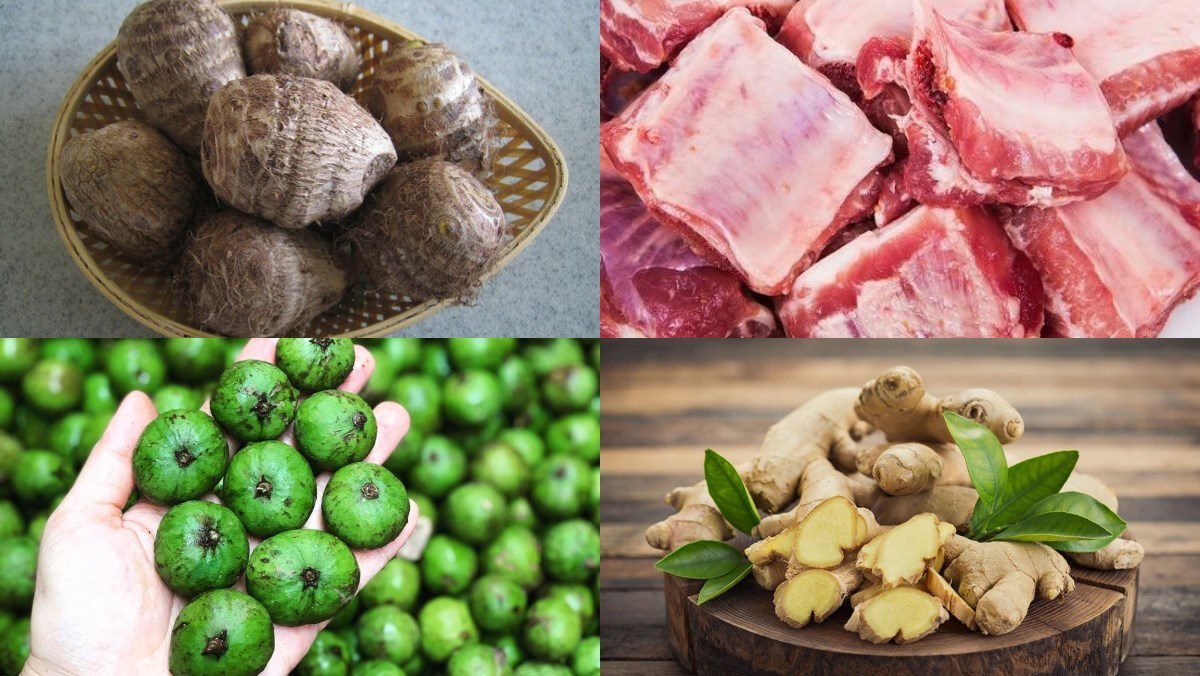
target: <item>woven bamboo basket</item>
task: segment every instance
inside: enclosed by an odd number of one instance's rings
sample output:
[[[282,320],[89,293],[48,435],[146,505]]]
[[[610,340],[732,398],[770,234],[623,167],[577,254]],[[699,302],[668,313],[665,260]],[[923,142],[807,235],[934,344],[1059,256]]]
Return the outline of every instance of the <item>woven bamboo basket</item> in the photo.
[[[114,42],[97,55],[73,84],[57,115],[48,149],[47,183],[55,225],[69,253],[86,277],[109,299],[137,321],[165,336],[201,336],[209,334],[191,323],[186,304],[174,288],[168,274],[149,271],[122,259],[93,235],[68,202],[62,188],[60,160],[62,145],[72,137],[123,119],[144,119],[117,67]],[[563,156],[550,137],[528,114],[485,80],[483,90],[494,102],[499,122],[495,170],[489,184],[505,211],[514,238],[484,279],[490,278],[524,249],[549,222],[565,195],[569,175]],[[323,0],[224,0],[220,3],[243,26],[251,13],[283,7],[299,9],[336,19],[348,29],[363,59],[363,71],[349,93],[358,100],[392,43],[424,39],[392,22],[350,4]],[[370,293],[357,286],[334,308],[299,331],[299,335],[365,337],[387,335],[428,317],[450,304],[444,300],[417,304],[388,294]]]

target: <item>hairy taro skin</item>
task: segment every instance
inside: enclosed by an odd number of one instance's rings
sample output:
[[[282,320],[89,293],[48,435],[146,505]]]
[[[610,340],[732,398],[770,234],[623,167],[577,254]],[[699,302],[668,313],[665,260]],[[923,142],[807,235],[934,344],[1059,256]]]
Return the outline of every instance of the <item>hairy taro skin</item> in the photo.
[[[247,444],[231,458],[219,496],[224,504],[241,520],[248,532],[257,537],[267,537],[303,526],[314,509],[316,497],[316,486],[313,471],[301,455],[291,446],[279,441],[264,441]]]
[[[344,91],[352,85],[362,67],[361,60],[349,35],[342,25],[324,17],[293,9],[281,9],[253,15],[243,32],[243,48],[248,71],[253,74],[293,75],[329,81]]]
[[[276,365],[287,374],[294,386],[304,391],[312,392],[334,388],[344,382],[353,369],[355,358],[354,344],[347,338],[281,338],[277,344],[275,355]]]
[[[396,48],[376,65],[375,73],[364,92],[364,104],[390,134],[401,162],[408,162],[425,158],[439,158],[459,165],[480,179],[486,179],[492,172],[496,119],[493,104],[483,92],[475,74],[467,64],[443,45],[414,42]]]
[[[326,390],[313,394],[301,403],[297,412],[294,432],[297,448],[315,467],[328,472],[362,460],[369,454],[375,443],[378,431],[376,419],[370,406],[357,394],[340,390]]]
[[[502,206],[484,185],[458,166],[439,160],[423,160],[396,167],[370,197],[342,236],[351,246],[357,269],[368,288],[419,301],[446,299],[462,303],[469,303],[478,292],[482,277],[498,259],[509,234]]]
[[[172,507],[162,518],[155,537],[154,552],[156,568],[164,583],[179,595],[190,596],[213,589],[231,587],[241,576],[247,563],[249,549],[246,532],[237,516],[226,507],[202,500],[192,500]]]
[[[72,138],[64,145],[61,155],[63,188],[71,205],[82,217],[94,234],[129,260],[154,269],[166,269],[180,257],[184,236],[202,197],[203,188],[187,157],[165,136],[144,122],[124,120]]]
[[[187,674],[203,676],[251,676],[259,673],[267,666],[274,649],[274,628],[266,609],[258,602],[243,592],[232,589],[219,589],[204,593],[194,599],[181,610],[172,630],[169,658],[169,668],[172,674]]]
[[[213,392],[210,405],[213,417],[223,430],[243,441],[260,441],[274,439],[280,436],[295,417],[298,394],[282,371],[272,364],[259,360],[244,360],[233,364],[221,375]]]
[[[283,230],[259,219],[226,209],[212,215],[200,223],[193,234],[181,260],[178,277],[185,288],[194,320],[210,331],[233,336],[277,336],[304,326],[338,303],[352,283],[347,263],[329,241],[311,230]]]
[[[123,22],[117,37],[117,64],[136,100],[154,126],[163,131],[188,153],[195,154],[200,148],[206,113],[213,94],[224,84],[246,77],[237,29],[231,17],[213,0],[152,0],[136,7]]]
[[[372,463],[358,462],[346,466],[334,472],[323,494],[322,511],[327,529],[351,547],[358,549],[376,549],[389,543],[399,535],[407,523],[410,509],[408,495],[403,483],[384,467]]]
[[[228,460],[228,448],[221,430],[209,415],[197,410],[176,410],[162,413],[143,430],[132,456],[132,467],[138,491],[142,496],[162,505],[171,505],[200,498],[213,490],[224,474]]]
[[[256,215],[285,228],[302,228],[312,223],[339,221],[357,210],[365,196],[396,162],[396,153],[390,138],[377,121],[364,109],[329,82],[296,76],[256,75],[224,85],[213,97],[206,120],[201,153],[202,171],[219,199],[241,211]]]
[[[246,572],[247,591],[263,605],[276,623],[286,626],[297,626],[316,623],[331,618],[348,602],[358,589],[360,573],[356,559],[346,544],[331,534],[316,530],[294,530],[281,533],[263,541],[252,552]]]

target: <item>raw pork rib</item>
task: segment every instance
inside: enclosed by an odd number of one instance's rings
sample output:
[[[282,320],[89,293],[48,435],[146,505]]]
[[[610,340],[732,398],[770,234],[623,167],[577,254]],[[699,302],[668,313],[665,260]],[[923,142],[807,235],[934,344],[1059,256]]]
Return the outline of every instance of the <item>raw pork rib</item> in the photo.
[[[745,7],[774,27],[778,26],[797,0],[600,0],[600,50],[618,69],[648,72],[668,61],[676,52],[718,19],[728,10],[735,7]]]
[[[1038,337],[1043,322],[1042,291],[1037,275],[1027,260],[1010,246],[1000,225],[981,208],[949,210],[921,206],[885,228],[862,235],[809,269],[797,279],[789,297],[779,300],[778,311],[788,336],[795,337]]]
[[[1154,122],[1125,140],[1134,170],[1117,186],[1097,199],[1048,210],[1020,209],[1009,220],[1007,228],[1014,243],[1029,255],[1044,280],[1050,334],[1067,337],[1147,337],[1157,335],[1174,307],[1194,293],[1200,280],[1200,184],[1190,177],[1164,139]]]
[[[762,23],[744,9],[733,9],[690,44],[663,77],[601,131],[601,139],[619,172],[631,183],[646,205],[662,223],[679,229],[703,255],[736,271],[752,289],[767,296],[784,292],[798,273],[807,268],[838,229],[871,210],[880,181],[875,169],[889,158],[892,139],[875,129],[847,96],[769,37]]]
[[[601,260],[601,337],[765,337],[775,333],[777,324],[770,310],[750,297],[735,276],[710,264],[695,254],[681,236],[659,224],[646,210],[630,186],[607,167],[602,153],[600,232]]]
[[[1009,10],[1015,23],[1023,30],[1065,33],[1073,39],[1076,58],[1100,82],[1122,136],[1134,131],[1150,121],[1182,105],[1200,89],[1200,1],[1191,0],[1008,0]]]
[[[904,122],[910,156],[905,179],[910,193],[921,203],[947,207],[992,203],[1032,206],[1054,206],[1099,195],[1119,181],[1128,167],[1105,101],[1095,81],[1073,57],[1066,36],[982,30],[948,19],[931,10],[918,17],[917,38],[907,60],[905,78],[914,112]],[[860,72],[871,70],[860,61]]]

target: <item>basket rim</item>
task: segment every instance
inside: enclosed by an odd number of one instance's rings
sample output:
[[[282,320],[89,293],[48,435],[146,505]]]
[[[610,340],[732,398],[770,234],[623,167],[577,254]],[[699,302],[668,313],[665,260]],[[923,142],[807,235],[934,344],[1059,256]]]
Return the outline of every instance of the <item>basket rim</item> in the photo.
[[[137,322],[163,336],[176,337],[217,335],[168,317],[143,305],[107,276],[83,244],[69,215],[69,208],[61,182],[60,158],[62,147],[69,139],[73,122],[86,94],[103,70],[107,69],[116,57],[116,41],[112,40],[90,61],[68,90],[57,113],[47,150],[46,180],[55,227],[72,260],[92,285],[114,304]],[[561,149],[535,119],[490,82],[477,74],[480,84],[499,109],[511,113],[529,132],[527,141],[546,157],[551,191],[538,213],[526,227],[521,236],[481,277],[485,284],[535,240],[557,213],[565,197],[569,179],[569,169]],[[237,14],[266,9],[287,8],[300,9],[336,18],[352,17],[358,23],[373,24],[373,28],[409,39],[428,42],[425,38],[386,18],[350,3],[327,0],[220,0],[220,4],[230,13]],[[452,304],[450,300],[431,300],[383,320],[336,335],[347,337],[373,337],[386,336],[426,319]]]

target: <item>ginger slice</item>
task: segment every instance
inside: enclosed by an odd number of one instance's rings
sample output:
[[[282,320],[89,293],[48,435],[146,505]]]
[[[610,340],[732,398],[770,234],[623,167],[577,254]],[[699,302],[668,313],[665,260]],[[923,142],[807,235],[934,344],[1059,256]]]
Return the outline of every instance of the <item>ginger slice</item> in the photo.
[[[850,601],[852,607],[856,607],[862,603],[878,595],[885,590],[878,584],[874,584],[867,587],[862,588],[851,596]]]
[[[931,568],[926,570],[924,581],[926,589],[941,602],[950,614],[972,631],[977,631],[978,627],[974,610],[935,569]]]
[[[911,586],[902,586],[886,590],[863,602],[855,608],[845,628],[850,631],[857,632],[862,639],[875,643],[893,641],[898,644],[913,642],[928,635],[949,618],[949,614],[938,599],[925,591]]]
[[[744,552],[751,564],[758,565],[763,565],[780,560],[786,561],[790,556],[794,545],[796,532],[801,524],[797,523],[792,525],[775,535],[751,544]]]
[[[775,590],[774,601],[777,616],[788,625],[797,628],[805,627],[810,621],[821,622],[841,607],[847,596],[861,585],[863,578],[851,561],[830,570],[812,568],[802,571],[779,585]]]
[[[828,569],[841,565],[847,552],[855,551],[866,542],[878,528],[869,510],[860,510],[848,499],[838,496],[824,501],[812,509],[796,528],[793,547],[789,564],[789,574],[808,568]]]
[[[946,523],[946,529],[934,514],[920,514],[874,538],[860,549],[857,558],[858,568],[868,577],[879,582],[884,589],[890,589],[904,585],[913,585],[919,583],[929,565],[937,559],[941,548],[954,534],[954,527]]]

